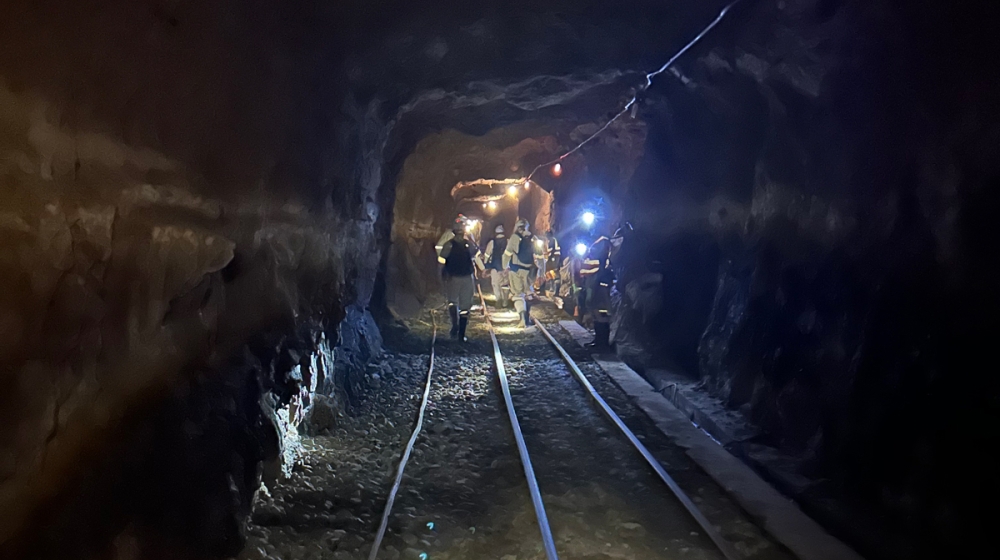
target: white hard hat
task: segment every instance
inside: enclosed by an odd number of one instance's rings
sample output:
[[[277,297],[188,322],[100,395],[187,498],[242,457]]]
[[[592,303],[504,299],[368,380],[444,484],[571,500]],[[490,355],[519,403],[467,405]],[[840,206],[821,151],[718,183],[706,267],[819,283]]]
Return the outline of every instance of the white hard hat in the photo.
[[[501,225],[497,225],[495,229],[495,233],[504,233],[504,228],[502,224]]]
[[[528,221],[522,218],[519,218],[515,224],[515,228],[517,228],[522,227],[527,229],[529,224],[528,225]]]

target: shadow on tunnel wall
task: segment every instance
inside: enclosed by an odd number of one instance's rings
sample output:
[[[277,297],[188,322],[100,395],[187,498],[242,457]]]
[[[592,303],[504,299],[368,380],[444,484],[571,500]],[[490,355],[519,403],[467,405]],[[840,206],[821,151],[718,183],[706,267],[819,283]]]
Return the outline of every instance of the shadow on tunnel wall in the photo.
[[[1000,487],[986,466],[1000,426],[998,377],[977,364],[991,363],[996,316],[997,228],[992,223],[998,204],[996,151],[1000,150],[1000,106],[997,102],[996,42],[980,22],[996,9],[875,7],[848,2],[823,4],[828,10],[760,8],[733,44],[705,56],[679,80],[668,81],[643,101],[640,114],[651,126],[645,155],[623,203],[637,230],[619,260],[616,333],[622,355],[639,367],[667,367],[700,379],[706,388],[764,430],[763,442],[799,459],[801,473],[820,481],[817,492],[877,513],[850,520],[863,553],[878,557],[921,558],[954,553],[964,558],[982,544],[969,530],[990,531],[984,516]],[[896,550],[861,519],[879,519],[872,525],[907,534],[908,546]],[[783,29],[755,49],[747,46],[766,16],[769,27]],[[806,61],[799,41],[819,41],[831,48]]]

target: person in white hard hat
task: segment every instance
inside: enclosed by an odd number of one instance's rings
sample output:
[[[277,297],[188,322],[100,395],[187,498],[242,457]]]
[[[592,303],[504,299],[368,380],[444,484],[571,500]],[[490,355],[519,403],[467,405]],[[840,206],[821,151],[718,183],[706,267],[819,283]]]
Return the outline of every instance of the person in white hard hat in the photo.
[[[507,283],[507,271],[503,265],[503,256],[508,244],[508,240],[504,234],[504,229],[503,225],[497,225],[495,229],[495,235],[488,243],[485,249],[485,267],[489,272],[494,296],[495,296],[497,308],[506,308],[508,300],[503,290],[504,285]]]
[[[528,222],[523,219],[517,219],[514,232],[510,238],[503,256],[503,266],[509,270],[509,277],[511,296],[514,301],[515,308],[521,318],[521,326],[526,328],[531,326],[529,303],[527,299],[527,295],[531,288],[530,273],[534,265],[534,244],[532,235],[528,229]]]

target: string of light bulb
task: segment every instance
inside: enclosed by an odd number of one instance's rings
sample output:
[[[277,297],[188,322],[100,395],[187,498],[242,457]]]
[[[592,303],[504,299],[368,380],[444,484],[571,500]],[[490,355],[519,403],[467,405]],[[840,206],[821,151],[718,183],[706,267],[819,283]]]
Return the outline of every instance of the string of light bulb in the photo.
[[[594,132],[571,149],[551,161],[537,165],[527,176],[523,181],[525,186],[529,185],[535,174],[541,169],[552,166],[553,175],[558,177],[562,172],[561,161],[581,149],[610,127],[613,123],[630,111],[634,119],[639,96],[653,85],[653,79],[667,70],[681,57],[721,22],[732,8],[742,0],[733,0],[722,9],[716,18],[657,70],[647,73],[645,83],[640,86],[636,92],[620,111]]]

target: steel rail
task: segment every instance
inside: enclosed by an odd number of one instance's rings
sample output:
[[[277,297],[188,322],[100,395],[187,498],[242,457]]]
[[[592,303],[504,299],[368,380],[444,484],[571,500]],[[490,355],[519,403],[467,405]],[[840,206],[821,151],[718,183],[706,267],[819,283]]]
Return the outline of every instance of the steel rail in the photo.
[[[433,312],[431,312],[432,328],[432,334],[428,372],[415,427],[408,442],[398,467],[397,474],[386,503],[378,531],[369,556],[369,560],[375,560],[385,535],[391,510],[400,486],[405,467],[409,459],[418,436],[422,428],[428,400],[435,360],[435,349],[437,328]]]
[[[486,322],[492,342],[494,359],[507,411],[512,428],[540,530],[546,555],[549,560],[559,560],[551,530],[525,441],[514,408],[502,356],[497,339],[481,288],[477,282],[477,288]]]
[[[534,318],[534,323],[548,340],[560,355],[575,377],[588,392],[590,396],[607,418],[613,422],[639,452],[658,476],[669,488],[675,496],[719,549],[727,560],[742,560],[742,556],[738,554],[731,544],[723,538],[694,503],[665,470],[659,462],[638,439],[600,395],[579,368],[575,362],[538,319]]]

